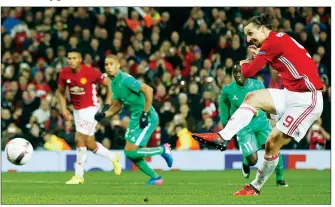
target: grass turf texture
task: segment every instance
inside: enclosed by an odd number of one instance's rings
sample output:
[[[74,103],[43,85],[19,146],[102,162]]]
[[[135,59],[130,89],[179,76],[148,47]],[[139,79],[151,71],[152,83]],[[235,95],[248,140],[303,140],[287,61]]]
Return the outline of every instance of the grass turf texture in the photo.
[[[256,173],[253,169],[250,180],[245,180],[242,176],[240,170],[227,170],[225,171],[205,171],[187,172],[183,171],[165,172],[160,172],[164,179],[164,185],[160,186],[144,186],[147,177],[140,172],[125,172],[120,176],[116,176],[111,172],[87,172],[85,175],[85,184],[81,185],[66,185],[63,183],[72,176],[74,172],[56,173],[2,173],[2,204],[330,204],[331,196],[330,198],[331,174],[329,170],[324,171],[308,170],[293,170],[285,171],[284,177],[289,185],[289,188],[277,187],[275,183],[275,177],[273,174],[262,190],[260,196],[250,197],[237,197],[231,196],[234,192],[241,189],[245,183],[250,182]]]

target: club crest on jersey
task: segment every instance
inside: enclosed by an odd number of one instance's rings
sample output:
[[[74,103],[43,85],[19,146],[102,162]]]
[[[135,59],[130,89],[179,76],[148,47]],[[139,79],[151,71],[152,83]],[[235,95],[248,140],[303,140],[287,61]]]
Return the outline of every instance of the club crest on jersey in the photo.
[[[87,79],[83,77],[83,78],[80,79],[80,83],[84,85],[85,84],[87,83]]]
[[[238,98],[235,94],[234,97],[231,99],[235,100],[238,100]]]
[[[261,50],[258,52],[258,55],[264,55],[265,53],[265,51]]]

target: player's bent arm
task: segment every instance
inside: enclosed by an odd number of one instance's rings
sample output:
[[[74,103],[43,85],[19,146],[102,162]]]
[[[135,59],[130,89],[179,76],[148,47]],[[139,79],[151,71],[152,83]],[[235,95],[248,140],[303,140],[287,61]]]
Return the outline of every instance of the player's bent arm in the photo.
[[[66,104],[65,91],[65,87],[64,87],[60,85],[58,85],[57,94],[58,100],[61,108],[62,114],[66,109]]]
[[[105,85],[103,86],[107,87],[107,92],[105,100],[105,104],[111,105],[112,101],[112,91],[110,85],[110,80],[109,78],[105,78],[102,85]]]
[[[261,56],[257,56],[254,60],[249,63],[243,63],[241,67],[241,69],[242,75],[249,78],[255,76],[257,72],[263,68],[266,65],[267,61],[264,57]]]
[[[117,100],[112,100],[111,103],[111,107],[106,111],[105,112],[105,117],[109,117],[113,116],[113,115],[118,113],[122,108],[122,106],[121,102],[120,102]]]
[[[151,87],[144,83],[142,83],[140,89],[140,91],[144,93],[145,97],[145,101],[144,112],[148,112],[152,104],[153,96],[153,89]]]
[[[283,48],[282,44],[278,41],[274,41],[266,45],[259,50],[257,55],[255,57],[251,62],[246,61],[242,61],[240,62],[241,66],[241,71],[244,77],[251,77],[255,76],[257,72],[263,68],[268,62],[272,62],[277,58],[283,54]]]

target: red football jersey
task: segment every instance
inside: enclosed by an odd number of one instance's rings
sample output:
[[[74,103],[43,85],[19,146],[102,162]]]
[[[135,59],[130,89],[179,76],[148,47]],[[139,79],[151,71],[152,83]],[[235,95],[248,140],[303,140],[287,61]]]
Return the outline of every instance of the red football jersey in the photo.
[[[319,76],[317,67],[306,49],[290,36],[284,33],[277,33],[271,31],[268,38],[264,42],[254,60],[252,60],[250,64],[246,63],[242,65],[242,74],[246,77],[252,77],[268,63],[278,74],[281,78],[284,86],[287,90],[299,92],[303,92],[320,90],[324,87]]]
[[[87,66],[83,64],[79,72],[74,74],[70,67],[66,67],[61,70],[59,77],[58,82],[60,86],[64,87],[68,86],[69,88],[70,95],[73,106],[76,110],[98,105],[99,105],[99,102],[97,88],[97,84],[102,84],[104,80],[105,76],[101,72],[97,70],[92,67]]]

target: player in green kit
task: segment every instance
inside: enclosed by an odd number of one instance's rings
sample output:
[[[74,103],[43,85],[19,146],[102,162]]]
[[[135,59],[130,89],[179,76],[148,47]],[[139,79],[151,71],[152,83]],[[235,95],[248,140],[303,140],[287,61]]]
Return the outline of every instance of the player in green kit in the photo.
[[[240,150],[242,152],[243,158],[242,172],[245,178],[248,178],[250,175],[250,166],[253,166],[257,163],[258,159],[257,151],[265,144],[268,137],[272,129],[270,122],[267,117],[265,112],[258,110],[257,114],[248,125],[241,130],[237,134],[237,138]],[[253,91],[265,88],[262,82],[254,79],[244,77],[241,72],[241,68],[239,62],[238,62],[233,65],[233,69],[232,71],[235,81],[227,85],[223,88],[221,93],[219,107],[220,105],[220,117],[221,123],[225,126],[227,123],[230,116],[239,108],[243,101],[247,93]],[[276,181],[278,186],[288,186],[283,179],[283,161],[282,156],[280,153],[278,165],[275,170],[276,174]]]
[[[171,167],[173,162],[171,154],[171,149],[169,144],[165,144],[159,147],[146,148],[147,143],[149,140],[151,135],[157,126],[159,122],[158,114],[152,106],[153,90],[151,87],[144,83],[138,81],[132,76],[121,71],[119,61],[117,57],[113,55],[108,55],[105,60],[105,68],[109,78],[111,79],[111,87],[113,95],[112,97],[113,101],[111,106],[108,110],[99,112],[95,115],[95,119],[99,122],[105,118],[110,117],[119,112],[122,108],[122,106],[128,109],[131,114],[129,125],[125,135],[126,143],[124,150],[126,156],[143,172],[150,177],[147,183],[149,185],[158,185],[163,184],[163,179],[152,169],[148,165],[144,158],[156,155],[161,155],[166,161],[168,166]]]

